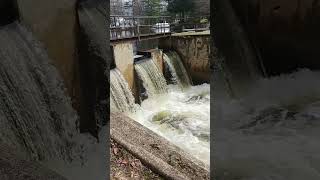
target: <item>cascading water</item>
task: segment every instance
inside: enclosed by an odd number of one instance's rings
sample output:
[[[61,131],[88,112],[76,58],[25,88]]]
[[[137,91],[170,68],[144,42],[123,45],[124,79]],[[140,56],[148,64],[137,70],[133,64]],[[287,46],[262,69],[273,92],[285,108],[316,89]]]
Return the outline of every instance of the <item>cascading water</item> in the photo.
[[[110,92],[111,104],[110,104],[113,111],[128,112],[134,112],[135,106],[135,100],[129,87],[123,76],[118,69],[114,69],[110,71]]]
[[[217,107],[220,106],[215,112],[215,126],[214,134],[216,147],[214,152],[216,179],[270,180],[281,180],[285,179],[298,180],[304,179],[313,180],[320,179],[320,170],[319,155],[320,147],[318,142],[320,126],[320,72],[305,70],[300,70],[293,73],[259,80],[251,91],[245,96],[237,100],[228,100],[215,102]]]
[[[66,96],[63,81],[56,69],[51,63],[43,47],[23,25],[15,23],[0,28],[0,136],[0,144],[15,150],[17,154],[22,154],[23,158],[36,161],[70,179],[100,179],[105,176],[105,164],[100,159],[104,156],[105,148],[99,146],[94,138],[84,134],[80,134],[77,127],[78,119],[76,112],[72,108],[70,98]]]
[[[0,29],[0,95],[0,124],[0,142],[8,145],[25,154],[26,157],[33,160],[46,160],[52,157],[58,157],[62,159],[70,159],[72,155],[71,151],[73,144],[72,137],[77,133],[76,122],[77,117],[75,111],[72,109],[70,99],[65,96],[63,90],[63,83],[56,70],[50,63],[44,50],[26,29],[21,25],[14,23]]]
[[[164,53],[164,57],[163,55],[164,61],[168,66],[170,70],[171,75],[172,73],[173,81],[176,83],[182,88],[186,88],[191,86],[192,84],[191,79],[190,79],[184,66],[179,55],[176,52],[172,51],[170,52]]]
[[[191,86],[191,81],[187,78],[188,76],[184,70],[182,62],[173,62],[176,61],[180,61],[177,54],[170,54],[168,55],[174,59],[167,58],[168,63],[171,63],[171,68],[172,72],[177,72],[175,75],[181,84],[180,88],[178,85],[167,85],[162,73],[153,61],[154,60],[147,60],[136,64],[135,68],[146,89],[149,96],[147,99],[142,102],[140,108],[139,105],[134,113],[127,111],[127,115],[151,130],[170,141],[206,164],[209,165],[210,153],[210,85],[206,84],[195,86]],[[181,89],[181,86],[189,87]]]
[[[188,89],[183,91],[175,86],[169,85],[169,93],[149,98],[141,103],[141,107],[133,114],[129,114],[129,116],[161,136],[165,138],[200,160],[209,166],[210,152],[210,85],[207,84],[197,86],[193,86]]]
[[[154,95],[166,93],[168,91],[168,87],[165,79],[163,75],[157,65],[156,65],[152,59],[148,59],[139,62],[135,64],[135,69],[139,77],[143,82],[143,85],[149,97],[156,96]]]

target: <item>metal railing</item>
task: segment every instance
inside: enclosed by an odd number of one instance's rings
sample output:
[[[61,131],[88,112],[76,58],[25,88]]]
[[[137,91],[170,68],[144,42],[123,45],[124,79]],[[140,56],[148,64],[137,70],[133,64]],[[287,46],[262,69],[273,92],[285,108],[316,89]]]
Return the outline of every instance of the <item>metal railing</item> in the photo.
[[[210,28],[209,17],[205,16],[195,16],[195,17],[177,18],[172,19],[171,24],[171,31],[179,33],[179,32],[194,31],[198,31],[209,30]]]
[[[110,15],[110,39],[113,40],[125,39],[132,38],[136,38],[140,40],[141,38],[151,36],[165,36],[169,35],[174,32],[192,31],[203,30],[209,29],[207,22],[200,22],[206,19],[209,21],[209,17],[201,17],[177,18],[169,16],[132,16],[114,15]]]
[[[171,33],[169,22],[170,22],[170,17],[168,16],[133,16],[111,15],[110,18],[110,36],[111,40],[123,39],[130,38],[137,38],[140,40],[141,37],[144,37],[154,35],[167,35]]]

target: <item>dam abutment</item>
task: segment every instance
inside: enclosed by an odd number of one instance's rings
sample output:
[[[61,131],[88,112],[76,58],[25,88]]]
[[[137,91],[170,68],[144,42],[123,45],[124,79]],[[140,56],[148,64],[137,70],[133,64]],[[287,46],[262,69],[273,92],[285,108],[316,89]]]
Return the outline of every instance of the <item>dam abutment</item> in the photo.
[[[165,38],[161,38],[159,42],[159,48],[166,50],[173,50],[177,52],[180,56],[184,65],[192,79],[195,84],[200,84],[206,82],[210,82],[210,64],[209,60],[210,50],[210,32],[191,32],[189,33],[183,33],[173,34],[172,36]]]
[[[111,49],[113,54],[115,67],[120,70],[126,80],[136,99],[140,96],[136,94],[141,93],[141,86],[137,81],[136,75],[134,69],[134,63],[140,59],[147,58],[151,58],[163,74],[165,70],[165,66],[164,53],[166,52],[175,51],[181,58],[182,62],[186,69],[188,74],[192,80],[195,84],[210,83],[210,64],[209,60],[210,50],[210,32],[196,32],[194,33],[187,33],[175,34],[170,37],[161,38],[157,39],[158,43],[156,49],[153,45],[148,49],[145,45],[141,51],[137,50],[136,55],[139,57],[134,61],[135,55],[134,48],[135,42],[131,41],[115,43],[114,42]]]

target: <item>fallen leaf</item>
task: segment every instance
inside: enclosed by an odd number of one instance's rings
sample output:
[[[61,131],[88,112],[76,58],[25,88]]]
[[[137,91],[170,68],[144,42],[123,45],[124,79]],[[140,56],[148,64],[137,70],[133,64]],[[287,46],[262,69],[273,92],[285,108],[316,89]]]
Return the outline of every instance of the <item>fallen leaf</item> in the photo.
[[[116,156],[118,154],[119,150],[119,149],[115,147],[113,150],[113,152]]]
[[[123,159],[121,163],[127,165],[128,163],[128,162],[125,158],[124,161]]]

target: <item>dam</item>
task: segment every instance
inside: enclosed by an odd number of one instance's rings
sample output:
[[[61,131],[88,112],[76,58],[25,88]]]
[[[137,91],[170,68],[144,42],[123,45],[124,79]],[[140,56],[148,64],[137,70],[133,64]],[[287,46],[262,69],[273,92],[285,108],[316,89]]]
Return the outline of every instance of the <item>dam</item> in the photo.
[[[113,40],[111,49],[113,52],[113,68],[110,72],[110,81],[111,135],[112,139],[119,143],[139,158],[149,167],[156,167],[151,169],[166,178],[190,176],[194,179],[209,179],[210,153],[210,79],[208,78],[209,66],[209,51],[208,36],[211,34],[207,32],[198,35],[185,33],[180,36],[176,35],[176,38],[181,40],[186,39],[191,43],[189,48],[204,43],[197,50],[206,52],[197,58],[185,53],[186,48],[178,47],[172,47],[173,41],[170,37],[159,35],[156,37],[152,36],[150,40],[144,36],[146,39],[134,41],[132,38],[124,37],[120,41]],[[177,154],[182,164],[189,164],[189,169],[181,169],[178,164],[174,163],[171,159],[172,154]],[[164,164],[160,166],[153,162],[153,158],[160,158]],[[173,174],[165,170],[159,170],[165,167],[171,168],[178,173]],[[192,71],[207,75],[208,76],[193,76]],[[121,135],[118,131],[121,129],[127,129],[126,135]],[[136,128],[140,130],[143,135],[134,134]],[[149,41],[158,41],[156,47]],[[150,154],[152,158],[148,160],[145,153]],[[201,67],[195,65],[195,61],[201,63]],[[147,146],[158,148],[158,153],[153,149]],[[141,150],[137,152],[136,148]],[[197,173],[191,174],[192,171]],[[194,58],[193,63],[191,58]],[[128,118],[132,120],[125,120]]]

